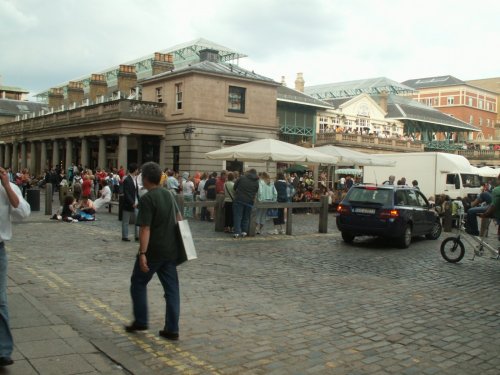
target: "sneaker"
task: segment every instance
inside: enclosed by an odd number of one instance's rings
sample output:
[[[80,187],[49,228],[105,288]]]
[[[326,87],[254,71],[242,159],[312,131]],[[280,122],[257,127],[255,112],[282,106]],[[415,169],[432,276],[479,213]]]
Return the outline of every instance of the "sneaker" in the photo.
[[[243,238],[247,236],[247,233],[246,232],[242,232],[241,234],[241,238]]]
[[[233,237],[234,239],[238,239],[242,236],[239,234],[234,234]]]
[[[276,229],[272,230],[274,231],[267,232],[272,235],[276,235],[279,234],[278,230]]]
[[[286,230],[282,229],[280,232],[280,234],[286,234]]]

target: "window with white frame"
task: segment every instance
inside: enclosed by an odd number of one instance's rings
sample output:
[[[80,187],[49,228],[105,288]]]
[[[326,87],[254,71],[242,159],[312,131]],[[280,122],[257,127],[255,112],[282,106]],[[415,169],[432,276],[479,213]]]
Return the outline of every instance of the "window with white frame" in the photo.
[[[449,105],[453,105],[454,103],[454,99],[456,99],[452,96],[448,96],[447,99],[447,104]]]
[[[327,132],[328,126],[328,117],[324,117],[320,116],[319,119],[319,132],[322,133]]]
[[[481,116],[479,119],[479,125],[482,126],[483,124],[483,120]]]
[[[340,125],[341,121],[340,122],[340,117],[336,116],[331,118],[333,126],[334,125]]]
[[[490,127],[490,119],[487,119],[487,127]]]
[[[468,97],[468,106],[472,107],[473,105],[473,99],[472,97]]]
[[[425,104],[429,106],[432,106],[433,100],[432,98],[425,98],[424,101]]]
[[[472,124],[473,124],[474,119],[473,115],[470,115],[469,118],[469,123]]]
[[[183,106],[183,90],[182,83],[178,83],[176,84],[175,85],[175,91],[176,109],[178,110],[182,110]]]
[[[479,100],[478,103],[478,108],[481,109],[483,108],[483,100]]]

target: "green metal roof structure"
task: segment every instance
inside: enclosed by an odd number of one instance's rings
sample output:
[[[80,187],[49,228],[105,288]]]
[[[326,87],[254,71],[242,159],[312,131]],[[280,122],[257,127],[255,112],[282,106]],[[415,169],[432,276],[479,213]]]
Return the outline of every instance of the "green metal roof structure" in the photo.
[[[351,81],[310,86],[305,87],[305,93],[318,99],[323,100],[339,98],[354,97],[363,93],[366,93],[370,95],[376,95],[386,91],[389,94],[408,94],[416,91],[412,88],[385,77],[375,78]]]
[[[29,93],[29,91],[18,87],[10,86],[6,86],[0,85],[0,91],[11,92],[25,93]]]
[[[220,61],[224,62],[237,61],[241,58],[248,56],[239,52],[205,39],[201,38],[195,40],[174,46],[158,52],[165,54],[172,54],[174,66],[177,68],[181,68],[199,60],[199,51],[205,49],[212,49],[219,51]],[[135,65],[138,80],[148,78],[152,75],[152,63],[154,59],[154,53],[131,61],[122,63],[125,65]],[[118,65],[99,72],[92,72],[94,73],[103,74],[109,86],[113,86],[116,82],[119,69]],[[85,76],[73,79],[71,81],[82,82],[86,92],[90,81],[90,74]],[[35,95],[38,101],[46,102],[50,90],[49,89]],[[53,87],[67,89],[68,81]]]

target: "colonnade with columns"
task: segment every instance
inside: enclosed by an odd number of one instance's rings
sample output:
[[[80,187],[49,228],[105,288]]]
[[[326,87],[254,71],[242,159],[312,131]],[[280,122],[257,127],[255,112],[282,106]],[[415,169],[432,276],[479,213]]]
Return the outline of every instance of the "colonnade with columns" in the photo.
[[[24,140],[0,143],[0,166],[9,167],[15,172],[28,168],[32,175],[41,175],[45,169],[54,167],[64,161],[62,167],[66,170],[73,164],[80,164],[83,166],[107,168],[107,141],[110,139],[117,140],[118,144],[116,150],[118,166],[122,166],[126,167],[128,163],[129,134],[120,134],[107,136],[68,138],[61,138],[46,140]],[[91,165],[91,144],[95,145],[97,142],[97,165]]]

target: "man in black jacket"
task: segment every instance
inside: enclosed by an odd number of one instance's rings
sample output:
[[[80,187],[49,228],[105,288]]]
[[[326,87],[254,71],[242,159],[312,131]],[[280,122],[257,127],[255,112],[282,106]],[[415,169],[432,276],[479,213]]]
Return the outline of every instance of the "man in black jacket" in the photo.
[[[130,217],[135,213],[137,218],[138,196],[138,191],[136,177],[138,173],[138,167],[136,163],[131,163],[128,168],[129,174],[124,178],[123,185],[123,195],[122,218],[122,241],[130,241],[128,237],[128,233]],[[139,238],[138,231],[138,227],[134,225],[135,239],[137,242]]]
[[[259,186],[259,178],[255,169],[250,169],[247,173],[239,178],[234,185],[235,195],[233,203],[234,238],[242,238],[247,235],[250,222],[251,211]]]

